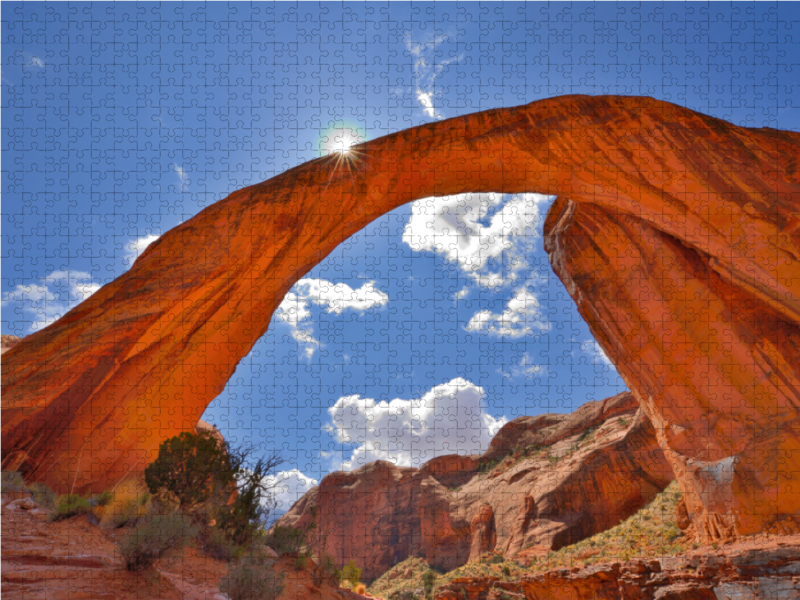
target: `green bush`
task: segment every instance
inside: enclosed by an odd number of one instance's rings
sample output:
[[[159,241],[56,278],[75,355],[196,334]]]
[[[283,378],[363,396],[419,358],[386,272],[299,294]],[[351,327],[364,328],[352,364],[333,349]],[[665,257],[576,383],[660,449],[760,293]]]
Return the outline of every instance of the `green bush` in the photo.
[[[196,433],[185,432],[166,440],[160,445],[157,459],[147,466],[144,472],[146,485],[151,493],[163,497],[168,494],[175,498],[180,508],[184,510],[207,501],[216,492],[222,493],[234,485],[236,474],[232,467],[229,456],[224,445],[209,432]]]
[[[130,571],[139,571],[148,567],[157,559],[164,555],[168,550],[181,547],[190,539],[197,535],[197,530],[188,516],[178,513],[164,515],[150,515],[141,519],[137,526],[124,537],[120,545],[120,551],[126,568]]]
[[[54,521],[65,519],[78,515],[91,513],[92,505],[89,499],[78,494],[64,494],[59,496],[55,507],[55,511],[49,518]]]
[[[246,547],[233,543],[222,529],[211,527],[203,530],[199,536],[200,548],[208,555],[219,560],[232,561],[240,558],[245,554]]]
[[[222,578],[220,585],[220,591],[228,596],[232,600],[276,600],[283,590],[282,577],[278,577],[274,567],[274,562],[258,557],[244,557],[232,566],[227,577]]]
[[[423,574],[422,579],[426,597],[430,598],[432,595],[434,586],[437,578],[437,574],[434,570],[430,569]]]
[[[312,574],[315,585],[319,586],[324,582],[334,585],[339,585],[342,580],[343,572],[336,568],[335,560],[333,556],[326,554],[322,554],[324,555],[316,560],[312,570]]]
[[[208,547],[212,553],[227,552],[230,548],[250,546],[265,522],[271,508],[275,505],[274,497],[267,485],[268,477],[283,461],[277,456],[254,459],[255,450],[252,446],[234,448],[216,438],[209,432],[191,433],[185,432],[161,443],[157,459],[145,468],[145,481],[149,490],[165,506],[174,501],[180,511],[193,514],[196,521],[211,524],[228,539],[223,544],[216,533],[210,534]]]
[[[280,556],[284,556],[292,554],[297,554],[306,543],[306,531],[298,528],[274,526],[270,531],[264,543],[275,551]]]
[[[351,559],[348,564],[343,567],[342,572],[342,579],[349,582],[354,588],[360,581],[362,569],[357,567],[355,561]]]

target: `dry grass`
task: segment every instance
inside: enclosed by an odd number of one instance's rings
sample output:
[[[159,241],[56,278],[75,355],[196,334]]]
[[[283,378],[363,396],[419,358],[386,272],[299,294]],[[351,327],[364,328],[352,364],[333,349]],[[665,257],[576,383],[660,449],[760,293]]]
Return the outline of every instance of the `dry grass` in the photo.
[[[132,522],[149,514],[152,500],[151,496],[142,482],[138,481],[121,482],[115,489],[110,492],[110,498],[101,505],[95,506],[93,510],[94,514],[99,520],[102,527],[121,527],[127,523]]]
[[[673,482],[648,505],[622,523],[606,531],[544,556],[521,559],[506,558],[499,554],[487,554],[448,573],[439,577],[436,584],[442,585],[460,577],[496,577],[510,581],[518,580],[523,577],[558,569],[588,566],[597,563],[677,555],[692,547],[675,523],[675,508],[682,495],[677,482]],[[386,598],[393,592],[423,588],[422,576],[428,568],[427,563],[421,558],[412,557],[400,563],[385,573],[370,586],[370,593]]]
[[[424,589],[422,575],[431,568],[425,560],[418,557],[411,557],[396,565],[385,573],[369,586],[369,593],[382,598],[389,598],[393,592],[411,590],[420,590]]]

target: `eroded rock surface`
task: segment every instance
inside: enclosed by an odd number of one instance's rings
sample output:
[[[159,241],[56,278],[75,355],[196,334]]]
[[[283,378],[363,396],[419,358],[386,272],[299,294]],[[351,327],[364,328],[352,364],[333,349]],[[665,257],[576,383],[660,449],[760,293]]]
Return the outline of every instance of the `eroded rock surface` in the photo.
[[[402,131],[305,164],[259,184],[234,192],[153,242],[129,270],[48,327],[32,335],[3,355],[2,439],[5,464],[15,464],[31,481],[44,481],[59,490],[101,491],[149,463],[162,440],[193,427],[207,405],[219,394],[241,360],[266,329],[274,310],[290,287],[346,238],[395,207],[419,198],[468,192],[533,192],[559,195],[546,222],[546,245],[552,264],[596,337],[650,417],[686,495],[688,512],[707,539],[763,531],[778,522],[796,522],[800,501],[800,301],[800,134],[766,129],[748,129],[650,98],[566,96],[512,108],[486,111]]]
[[[313,534],[325,537],[326,549],[341,565],[353,558],[364,570],[364,577],[371,580],[410,556],[420,556],[439,569],[451,570],[488,551],[503,550],[508,557],[524,549],[557,549],[614,526],[647,503],[674,478],[657,442],[654,430],[630,392],[606,400],[587,403],[573,413],[520,417],[505,425],[493,439],[487,452],[481,457],[441,456],[416,469],[378,461],[352,472],[330,474],[298,501],[277,523],[282,526],[307,527],[312,520],[318,524]]]
[[[580,568],[556,570],[514,581],[508,581],[498,577],[458,578],[436,591],[435,600],[522,600],[789,600],[800,598],[800,536],[778,536],[773,538],[754,539],[716,549],[704,548],[683,555],[657,559],[602,563]]]

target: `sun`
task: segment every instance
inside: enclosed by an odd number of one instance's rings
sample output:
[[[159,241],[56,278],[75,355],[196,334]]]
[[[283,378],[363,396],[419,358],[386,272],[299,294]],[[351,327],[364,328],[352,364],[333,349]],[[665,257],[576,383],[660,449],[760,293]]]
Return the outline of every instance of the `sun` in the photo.
[[[352,146],[356,145],[362,142],[363,138],[355,128],[349,127],[336,127],[328,130],[323,137],[322,143],[322,147],[325,153],[330,154],[339,154],[345,156],[350,155]]]

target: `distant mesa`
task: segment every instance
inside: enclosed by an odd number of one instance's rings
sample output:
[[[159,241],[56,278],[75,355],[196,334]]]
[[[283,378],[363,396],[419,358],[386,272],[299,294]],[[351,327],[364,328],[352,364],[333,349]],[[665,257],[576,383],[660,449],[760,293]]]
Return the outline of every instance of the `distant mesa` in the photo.
[[[416,199],[472,192],[557,194],[545,222],[545,246],[552,265],[605,354],[613,362],[647,416],[685,494],[687,513],[706,540],[760,532],[781,521],[800,531],[800,225],[800,133],[745,128],[649,97],[563,96],[516,107],[491,110],[408,129],[299,166],[262,183],[236,191],[154,241],[129,270],[49,326],[29,336],[2,356],[2,441],[5,465],[15,462],[29,480],[46,482],[60,491],[101,491],[152,460],[161,441],[194,426],[208,404],[219,394],[241,360],[265,332],[275,309],[294,283],[354,233],[387,212]]]

